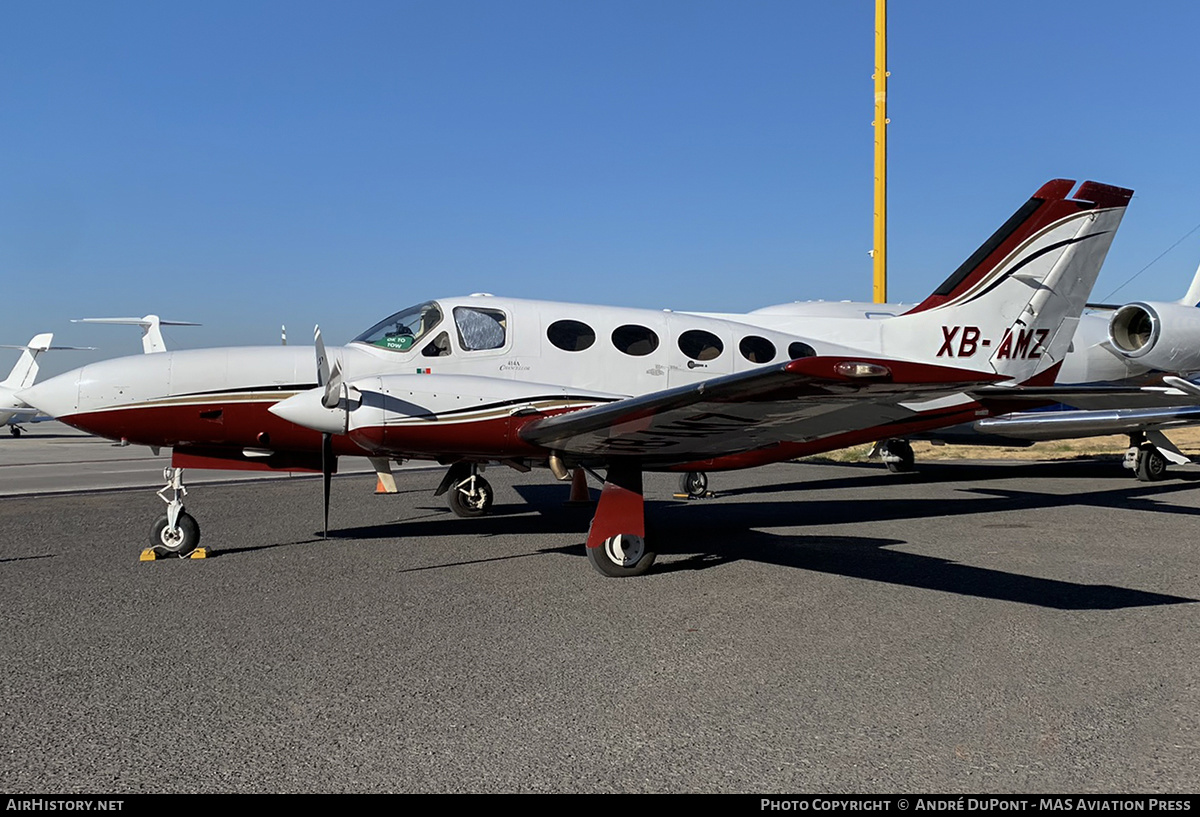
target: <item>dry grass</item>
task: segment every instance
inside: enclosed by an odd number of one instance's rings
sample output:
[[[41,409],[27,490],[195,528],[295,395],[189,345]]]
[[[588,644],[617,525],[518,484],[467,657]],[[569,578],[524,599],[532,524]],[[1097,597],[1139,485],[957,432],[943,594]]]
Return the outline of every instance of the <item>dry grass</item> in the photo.
[[[1028,447],[1011,447],[952,445],[935,445],[927,442],[913,441],[912,446],[917,462],[939,460],[1022,460],[1033,461],[1104,457],[1121,458],[1128,447],[1128,435],[1114,435],[1101,437],[1040,442]],[[1185,454],[1200,458],[1200,427],[1188,427],[1166,432],[1169,439]],[[805,459],[815,461],[840,462],[866,462],[873,445],[865,445],[826,453]]]

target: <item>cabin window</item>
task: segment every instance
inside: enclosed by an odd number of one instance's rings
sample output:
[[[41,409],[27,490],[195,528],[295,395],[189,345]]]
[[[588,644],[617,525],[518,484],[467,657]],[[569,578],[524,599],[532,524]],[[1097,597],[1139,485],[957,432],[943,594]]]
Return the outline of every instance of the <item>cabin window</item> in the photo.
[[[710,332],[702,330],[689,330],[682,333],[678,339],[678,347],[687,357],[699,361],[708,361],[717,358],[723,351],[723,343],[718,337]]]
[[[444,331],[436,335],[438,336],[421,350],[424,357],[434,357],[447,356],[451,354],[451,345],[448,332]]]
[[[547,337],[554,346],[565,351],[573,352],[586,350],[594,344],[596,337],[595,331],[585,323],[573,320],[560,320],[550,324],[547,330]]]
[[[776,348],[772,342],[765,338],[758,336],[751,335],[742,338],[739,344],[739,351],[745,359],[753,363],[768,363],[776,357]]]
[[[387,349],[404,352],[411,350],[417,343],[442,321],[442,313],[437,303],[428,302],[395,313],[358,336],[355,340]]]
[[[465,351],[500,349],[506,345],[506,315],[499,310],[470,307],[456,307],[453,312],[460,345]]]
[[[796,359],[816,356],[816,352],[814,348],[808,344],[801,342],[792,342],[788,348],[788,354],[791,359]]]
[[[614,346],[623,353],[634,356],[644,356],[652,353],[658,348],[659,339],[656,333],[650,328],[638,325],[622,325],[613,331],[611,340]]]

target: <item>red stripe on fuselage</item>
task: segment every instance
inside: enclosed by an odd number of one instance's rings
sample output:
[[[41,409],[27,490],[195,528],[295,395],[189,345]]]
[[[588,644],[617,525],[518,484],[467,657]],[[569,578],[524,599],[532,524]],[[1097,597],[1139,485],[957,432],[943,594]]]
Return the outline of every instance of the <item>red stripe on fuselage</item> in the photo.
[[[441,456],[445,455],[474,459],[545,458],[551,450],[525,442],[517,433],[522,426],[539,418],[564,413],[573,409],[565,409],[534,415],[518,415],[463,422],[430,421],[426,423],[405,422],[401,424],[358,428],[351,431],[350,436],[360,447],[376,455],[415,457]]]
[[[301,452],[321,451],[321,433],[286,421],[267,411],[276,401],[221,402],[133,407],[68,415],[59,418],[62,422],[92,434],[114,440],[125,440],[134,444],[163,447],[186,446],[249,448]],[[365,456],[366,452],[344,435],[334,435],[334,450],[337,455]]]

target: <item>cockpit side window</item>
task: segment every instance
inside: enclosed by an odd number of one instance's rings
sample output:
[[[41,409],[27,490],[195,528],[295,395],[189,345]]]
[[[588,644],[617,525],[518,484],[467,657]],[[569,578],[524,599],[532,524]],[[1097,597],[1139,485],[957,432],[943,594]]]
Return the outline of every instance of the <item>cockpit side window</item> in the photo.
[[[450,338],[448,332],[442,331],[421,350],[424,357],[436,357],[447,356],[451,354],[451,347]]]
[[[464,351],[486,350],[503,348],[506,343],[506,315],[499,310],[460,306],[454,308],[453,312],[460,345]]]
[[[443,317],[440,307],[434,302],[427,302],[396,313],[372,327],[354,340],[383,348],[404,352],[411,350],[415,345],[441,322]]]

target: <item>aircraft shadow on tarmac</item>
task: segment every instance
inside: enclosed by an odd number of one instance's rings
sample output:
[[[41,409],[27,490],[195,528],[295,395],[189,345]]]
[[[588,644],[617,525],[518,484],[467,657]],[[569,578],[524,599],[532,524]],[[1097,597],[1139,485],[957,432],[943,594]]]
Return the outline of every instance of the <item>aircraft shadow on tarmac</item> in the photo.
[[[958,498],[832,499],[730,501],[740,494],[838,488],[860,480],[877,483],[895,476],[877,473],[873,476],[842,478],[726,493],[726,501],[648,502],[648,531],[663,559],[652,571],[657,574],[712,568],[741,559],[885,583],[1066,610],[1106,610],[1197,602],[1188,598],[1107,585],[1092,585],[1034,577],[888,549],[907,541],[874,537],[805,535],[773,533],[761,529],[927,518],[1040,509],[1075,504],[1200,516],[1200,509],[1166,504],[1156,498],[1194,487],[1186,482],[1146,484],[1123,478],[1118,487],[1066,494],[1029,492],[997,487],[963,487]],[[564,506],[562,485],[524,485],[515,487],[527,504],[495,505],[490,517],[460,520],[443,511],[417,519],[338,530],[330,535],[341,539],[402,539],[410,541],[449,534],[486,537],[562,533],[581,540],[591,516],[590,508]],[[582,543],[534,551],[583,556]],[[952,469],[955,480],[977,479],[970,467]],[[1004,468],[1005,479],[1019,475],[1011,468]],[[1032,473],[1046,477],[1044,469]]]
[[[4,563],[36,560],[54,558],[58,554],[41,554],[32,556],[14,557],[0,558],[0,563]]]
[[[1149,484],[1137,482],[1130,471],[1121,467],[1118,461],[1098,461],[1094,459],[1082,459],[1047,462],[995,463],[952,462],[920,464],[917,471],[897,474],[887,472],[882,465],[874,463],[795,463],[811,470],[833,467],[839,471],[852,470],[858,472],[851,476],[842,475],[818,479],[804,479],[792,482],[727,489],[714,488],[720,496],[752,495],[785,491],[810,491],[849,488],[881,487],[891,483],[908,484],[938,484],[956,482],[986,483],[992,481],[1026,478],[1037,479],[1065,479],[1076,478],[1115,483],[1123,487],[1148,486],[1195,487],[1200,481],[1200,470],[1191,471],[1179,469],[1172,471],[1170,482]],[[709,477],[715,482],[719,475]]]

